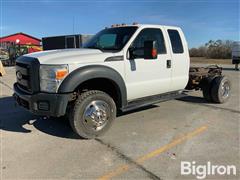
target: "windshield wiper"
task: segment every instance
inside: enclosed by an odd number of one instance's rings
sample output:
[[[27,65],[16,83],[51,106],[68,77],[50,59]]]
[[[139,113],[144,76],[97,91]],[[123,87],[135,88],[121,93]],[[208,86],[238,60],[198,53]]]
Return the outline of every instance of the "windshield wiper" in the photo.
[[[102,51],[103,51],[103,48],[102,48],[98,46],[89,46],[84,48],[94,49],[98,49]]]
[[[112,51],[116,50],[119,50],[119,48],[115,47],[106,47],[102,48],[104,47],[94,46],[88,46],[83,48],[96,49],[98,49],[102,51],[107,50],[114,50]]]
[[[107,47],[103,49],[105,50],[119,50],[119,48],[115,47],[111,47],[107,48]]]

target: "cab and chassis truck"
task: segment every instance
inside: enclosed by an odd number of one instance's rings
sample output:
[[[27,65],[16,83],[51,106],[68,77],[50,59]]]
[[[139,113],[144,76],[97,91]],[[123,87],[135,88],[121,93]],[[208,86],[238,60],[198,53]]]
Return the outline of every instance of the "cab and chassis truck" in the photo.
[[[145,25],[139,24],[127,25],[123,24],[104,29],[98,33],[87,43],[80,49],[70,49],[54,50],[32,53],[19,57],[16,62],[16,77],[17,81],[14,85],[14,96],[18,104],[32,112],[34,114],[42,116],[56,117],[67,116],[70,122],[71,127],[80,137],[87,138],[94,138],[102,134],[108,130],[116,117],[117,113],[128,111],[141,107],[176,98],[182,97],[186,91],[195,90],[202,90],[204,98],[209,102],[218,103],[223,103],[229,99],[231,86],[229,81],[226,77],[222,75],[222,68],[217,66],[203,67],[190,67],[190,61],[187,43],[181,28],[172,26],[154,25]]]

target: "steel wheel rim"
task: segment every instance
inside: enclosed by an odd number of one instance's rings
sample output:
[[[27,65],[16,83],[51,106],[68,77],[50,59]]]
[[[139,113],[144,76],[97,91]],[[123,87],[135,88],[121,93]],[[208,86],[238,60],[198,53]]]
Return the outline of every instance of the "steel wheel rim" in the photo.
[[[110,115],[110,106],[104,101],[100,100],[96,100],[91,102],[86,106],[86,107],[83,114],[83,121],[86,128],[91,130],[94,131],[99,131],[105,127],[109,119]]]
[[[229,95],[230,90],[230,86],[229,86],[228,82],[223,82],[221,87],[222,89],[222,96],[223,98],[227,98]]]

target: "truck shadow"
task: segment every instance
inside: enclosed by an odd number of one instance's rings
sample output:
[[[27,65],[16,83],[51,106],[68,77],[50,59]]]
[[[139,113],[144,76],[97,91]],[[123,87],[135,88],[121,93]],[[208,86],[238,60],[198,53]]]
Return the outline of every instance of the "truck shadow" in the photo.
[[[231,71],[240,72],[239,70],[235,70],[235,67],[231,68],[222,67],[224,68],[221,68],[225,71]]]
[[[7,131],[21,133],[33,133],[37,131],[38,130],[44,133],[55,136],[64,138],[79,139],[80,139],[72,130],[67,120],[65,120],[62,118],[45,118],[33,115],[29,112],[18,106],[15,106],[15,103],[13,97],[2,97],[4,98],[0,98],[0,127],[3,131]]]
[[[33,119],[33,117],[31,115],[20,109],[15,107],[13,98],[11,97],[4,97],[0,99],[0,128],[4,130],[6,129],[7,130],[15,132],[27,133],[31,132],[31,131],[27,129],[20,125],[22,125],[27,124],[29,120]],[[19,121],[20,117],[23,120]]]
[[[156,108],[160,106],[154,105],[149,105],[147,106],[141,107],[137,109],[128,111],[126,112],[119,112],[117,113],[117,117],[123,116],[126,115],[135,113],[146,110]]]
[[[38,131],[50,135],[63,138],[78,139],[82,139],[76,135],[72,130],[68,121],[64,118],[46,118],[33,115],[29,112],[22,108],[18,106],[15,106],[15,102],[13,98],[14,97],[4,97],[0,98],[0,128],[4,131],[14,132],[21,133],[35,133]],[[155,105],[149,105],[151,106],[144,107],[136,110],[123,113],[119,113],[117,117],[122,116],[132,113],[157,107],[159,107]]]
[[[182,98],[178,98],[177,100],[186,102],[195,103],[209,103],[205,98],[201,97],[193,96],[188,96],[190,95],[183,97]]]

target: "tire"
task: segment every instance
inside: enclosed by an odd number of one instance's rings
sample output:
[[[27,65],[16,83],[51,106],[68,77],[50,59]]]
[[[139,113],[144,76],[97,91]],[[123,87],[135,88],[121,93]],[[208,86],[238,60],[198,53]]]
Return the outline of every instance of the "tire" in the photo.
[[[228,78],[224,76],[220,76],[216,77],[213,81],[212,87],[211,94],[213,101],[213,102],[218,103],[223,103],[227,101],[230,97],[231,84]]]
[[[107,94],[101,91],[95,90],[91,90],[81,94],[76,100],[69,117],[70,124],[75,133],[76,133],[81,137],[87,139],[92,139],[104,134],[110,127],[116,117],[116,106],[114,100]]]
[[[203,96],[208,102],[212,102],[213,101],[211,93],[212,86],[212,82],[214,78],[215,77],[208,77],[204,79],[203,78],[202,86],[202,90]]]

